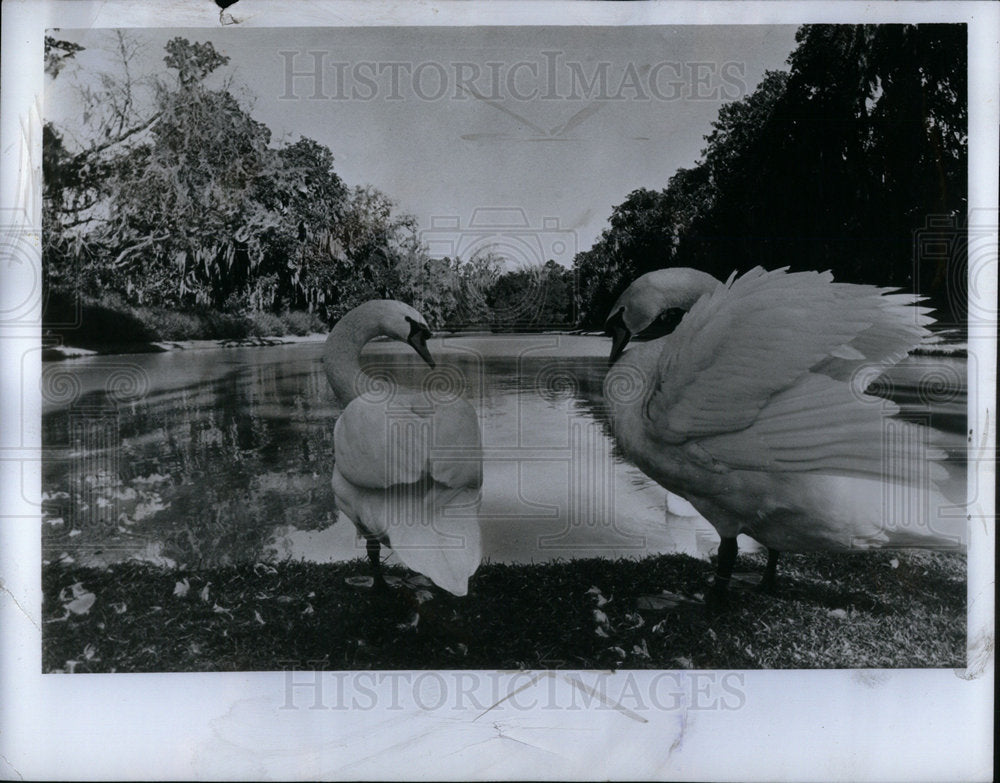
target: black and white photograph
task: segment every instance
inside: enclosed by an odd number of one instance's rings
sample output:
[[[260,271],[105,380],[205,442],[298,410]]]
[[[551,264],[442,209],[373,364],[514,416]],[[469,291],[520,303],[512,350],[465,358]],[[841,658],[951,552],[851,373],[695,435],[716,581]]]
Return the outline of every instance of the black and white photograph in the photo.
[[[997,272],[997,10],[989,4],[451,3],[403,8],[367,3],[184,2],[153,8],[26,0],[3,9],[30,45],[3,34],[3,308],[3,689],[0,768],[5,777],[273,779],[991,779]]]

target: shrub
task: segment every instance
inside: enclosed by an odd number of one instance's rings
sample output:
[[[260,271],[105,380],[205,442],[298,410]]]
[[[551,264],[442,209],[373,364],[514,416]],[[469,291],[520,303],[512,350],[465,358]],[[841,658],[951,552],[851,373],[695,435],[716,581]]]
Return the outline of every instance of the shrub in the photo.
[[[318,314],[302,311],[287,311],[281,314],[280,318],[287,332],[294,335],[302,336],[327,330],[326,326]]]
[[[285,334],[285,327],[281,319],[276,315],[272,313],[260,311],[249,313],[248,318],[251,335],[259,337],[280,336]]]
[[[97,299],[80,296],[70,291],[50,290],[46,296],[43,312],[43,333],[61,337],[65,344],[81,347],[97,347],[110,344],[119,345],[144,342],[156,339],[156,330],[114,295]]]
[[[252,333],[250,322],[246,317],[206,310],[201,314],[204,322],[204,331],[201,336],[207,339],[243,339]]]
[[[202,335],[203,327],[200,319],[192,314],[161,308],[138,307],[133,309],[134,314],[150,333],[154,335],[156,340],[178,341],[196,339]]]

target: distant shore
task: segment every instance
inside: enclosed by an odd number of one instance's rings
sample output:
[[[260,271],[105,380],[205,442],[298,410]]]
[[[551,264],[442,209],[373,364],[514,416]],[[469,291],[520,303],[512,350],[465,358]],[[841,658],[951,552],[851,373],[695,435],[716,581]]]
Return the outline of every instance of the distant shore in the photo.
[[[328,336],[324,331],[303,335],[292,335],[252,336],[236,339],[205,339],[146,341],[130,343],[111,343],[101,346],[81,347],[70,344],[45,347],[42,351],[42,361],[55,361],[84,358],[101,355],[123,355],[139,353],[158,353],[172,351],[189,351],[304,344],[322,342]],[[597,331],[573,330],[542,330],[531,332],[443,331],[435,335],[440,338],[482,337],[511,338],[549,334],[590,337],[602,337],[604,333]],[[946,356],[960,358],[968,355],[968,343],[942,339],[936,342],[927,342],[914,350],[913,354]]]

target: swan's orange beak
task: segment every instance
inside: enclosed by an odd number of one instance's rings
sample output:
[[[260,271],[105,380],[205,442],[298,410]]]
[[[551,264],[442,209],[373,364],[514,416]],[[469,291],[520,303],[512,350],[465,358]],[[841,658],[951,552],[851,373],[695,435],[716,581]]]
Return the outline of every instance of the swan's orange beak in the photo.
[[[432,335],[430,331],[424,328],[413,329],[407,341],[421,357],[431,368],[435,368],[435,363],[427,347],[427,341]]]

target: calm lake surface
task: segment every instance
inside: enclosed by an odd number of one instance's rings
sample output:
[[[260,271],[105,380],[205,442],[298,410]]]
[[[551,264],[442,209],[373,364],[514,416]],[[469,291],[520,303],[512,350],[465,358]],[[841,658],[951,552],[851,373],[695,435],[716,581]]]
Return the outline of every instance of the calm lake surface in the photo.
[[[106,356],[47,363],[43,366],[43,557],[99,566],[129,558],[190,567],[293,558],[327,561],[360,557],[364,550],[349,519],[338,517],[329,483],[334,463],[333,430],[339,410],[321,367],[321,341],[280,346],[179,351],[155,354]],[[464,336],[429,341],[438,366],[433,372],[405,344],[387,342],[369,344],[363,362],[369,372],[401,385],[466,396],[480,414],[485,457],[481,517],[485,560],[531,563],[579,557],[642,557],[653,553],[682,552],[704,558],[717,547],[718,535],[683,499],[671,496],[615,454],[601,390],[610,342],[602,337],[556,335]],[[875,389],[902,404],[905,415],[948,432],[956,467],[961,468],[966,416],[966,359],[916,355],[876,382]]]

